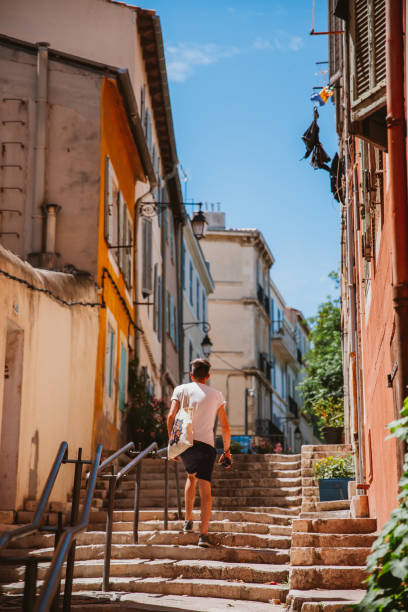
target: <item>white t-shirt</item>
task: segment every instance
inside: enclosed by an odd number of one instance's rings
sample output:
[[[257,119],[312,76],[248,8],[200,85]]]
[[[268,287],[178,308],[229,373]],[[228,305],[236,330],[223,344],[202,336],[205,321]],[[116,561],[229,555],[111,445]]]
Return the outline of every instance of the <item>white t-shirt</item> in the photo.
[[[183,395],[189,399],[184,401],[184,407],[193,407],[192,422],[194,440],[201,441],[214,447],[214,435],[213,431],[217,412],[220,407],[225,401],[221,392],[205,384],[194,382],[178,385],[173,392],[172,399],[178,400],[181,403]]]

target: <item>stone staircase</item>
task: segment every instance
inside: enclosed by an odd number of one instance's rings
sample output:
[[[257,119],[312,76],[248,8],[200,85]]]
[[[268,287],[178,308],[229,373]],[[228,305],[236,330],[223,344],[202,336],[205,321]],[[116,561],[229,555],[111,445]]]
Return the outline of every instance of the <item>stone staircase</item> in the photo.
[[[291,611],[302,612],[330,612],[351,610],[351,604],[361,601],[364,595],[364,581],[367,576],[365,570],[367,556],[376,537],[376,520],[371,518],[350,518],[350,500],[342,500],[330,502],[319,502],[317,482],[313,478],[313,464],[321,458],[327,456],[337,456],[351,453],[351,447],[344,445],[322,445],[320,446],[303,446],[301,458],[302,490],[302,509],[299,517],[293,521],[292,530],[290,589],[287,599],[287,605]]]
[[[349,517],[350,500],[340,500],[332,502],[320,502],[318,484],[314,477],[313,467],[316,462],[322,459],[330,456],[337,457],[352,454],[352,449],[351,445],[339,444],[334,445],[302,445],[301,456],[302,501],[301,508],[301,518],[310,518],[327,516],[328,518],[333,517],[332,511],[336,511],[337,516]]]
[[[114,605],[121,601],[121,611],[126,605],[159,604],[170,610],[219,610],[234,607],[241,610],[281,610],[288,591],[292,520],[299,515],[301,499],[300,455],[235,455],[232,469],[227,471],[218,465],[215,469],[213,484],[213,509],[210,527],[211,549],[198,548],[199,523],[194,523],[195,533],[184,534],[174,509],[177,503],[173,466],[169,471],[169,531],[163,531],[164,462],[157,459],[146,459],[142,465],[141,506],[138,544],[133,544],[133,517],[134,475],[122,484],[117,494],[114,517],[110,593],[101,593],[105,534],[106,481],[99,479],[96,499],[98,507],[92,513],[89,528],[77,541],[74,586],[74,599],[80,608],[84,600]],[[23,592],[22,568],[2,569],[3,597],[10,603]],[[14,546],[41,556],[49,553],[54,537],[49,534],[39,534],[18,540]],[[47,564],[39,564],[39,585],[45,574]],[[183,490],[184,477],[180,466],[180,485]],[[199,522],[199,510],[194,510],[194,519]],[[31,518],[25,514],[18,519],[27,521]]]

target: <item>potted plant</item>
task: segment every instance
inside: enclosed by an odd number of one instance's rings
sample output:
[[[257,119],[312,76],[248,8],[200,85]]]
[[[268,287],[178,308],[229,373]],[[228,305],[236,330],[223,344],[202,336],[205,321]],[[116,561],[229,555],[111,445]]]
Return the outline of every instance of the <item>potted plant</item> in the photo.
[[[344,410],[342,402],[334,401],[329,397],[324,404],[316,405],[314,407],[314,413],[318,420],[319,425],[325,441],[328,444],[340,444],[343,442],[344,420]]]
[[[320,501],[331,501],[335,500],[348,499],[348,482],[354,480],[354,464],[352,455],[346,455],[337,457],[329,456],[315,463],[313,469],[315,477],[318,480]]]

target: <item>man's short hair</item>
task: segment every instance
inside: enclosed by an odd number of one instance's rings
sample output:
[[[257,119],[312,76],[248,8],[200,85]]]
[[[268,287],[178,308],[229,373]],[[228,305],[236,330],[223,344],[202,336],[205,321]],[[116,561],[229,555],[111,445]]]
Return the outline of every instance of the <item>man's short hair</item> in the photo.
[[[208,360],[199,358],[192,361],[190,365],[191,367],[191,372],[195,379],[202,379],[206,378],[209,374],[210,369],[211,365]]]

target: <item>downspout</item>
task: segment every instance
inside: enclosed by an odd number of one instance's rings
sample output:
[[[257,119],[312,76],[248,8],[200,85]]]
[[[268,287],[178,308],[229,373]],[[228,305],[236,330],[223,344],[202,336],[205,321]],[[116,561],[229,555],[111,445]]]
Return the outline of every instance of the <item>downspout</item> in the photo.
[[[161,243],[162,265],[162,382],[162,397],[165,397],[166,393],[166,381],[165,381],[167,370],[167,326],[168,322],[166,317],[167,303],[167,247],[166,243],[167,237],[167,223],[165,224],[162,217],[161,230]],[[164,184],[167,186],[168,181],[175,177],[178,169],[178,162],[173,165],[173,169],[163,177]],[[170,199],[169,193],[167,189],[168,199]]]
[[[404,109],[405,97],[404,84],[405,80],[403,43],[405,39],[403,31],[403,0],[394,0],[386,3],[386,34],[387,114],[386,118],[388,142],[389,170],[389,187],[392,223],[392,237],[393,300],[395,331],[393,342],[397,371],[395,379],[394,406],[395,418],[399,418],[403,400],[407,396],[408,368],[407,343],[408,339],[408,227],[406,145],[406,125]],[[401,474],[403,462],[403,443],[397,444],[397,459],[398,473]]]
[[[358,368],[356,366],[359,362],[359,358],[357,346],[357,329],[356,296],[354,277],[355,258],[354,253],[354,226],[353,209],[354,199],[357,195],[357,186],[352,180],[352,169],[350,157],[350,92],[349,88],[350,78],[349,51],[349,24],[345,20],[344,29],[344,96],[345,114],[344,118],[345,162],[345,171],[346,213],[347,285],[348,305],[350,318],[348,328],[351,353],[350,358],[352,366],[352,389],[348,389],[349,402],[353,396],[354,416],[357,416],[357,423],[352,419],[353,423],[352,442],[355,446],[357,455],[356,468],[358,481],[362,482],[364,473],[363,464],[363,450],[364,446],[362,405],[361,404],[360,387],[356,378]],[[354,184],[354,194],[351,193],[350,184]],[[354,438],[357,424],[357,439]],[[349,380],[349,366],[346,376]]]
[[[45,178],[46,168],[47,134],[48,98],[48,50],[49,44],[44,42],[39,42],[37,45],[37,69],[36,92],[35,127],[34,146],[34,165],[33,188],[32,211],[32,239],[31,246],[32,254],[36,255],[42,252],[43,248],[43,218],[42,207],[45,201]]]

